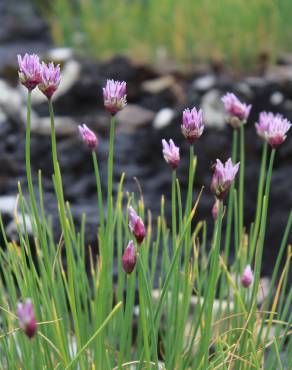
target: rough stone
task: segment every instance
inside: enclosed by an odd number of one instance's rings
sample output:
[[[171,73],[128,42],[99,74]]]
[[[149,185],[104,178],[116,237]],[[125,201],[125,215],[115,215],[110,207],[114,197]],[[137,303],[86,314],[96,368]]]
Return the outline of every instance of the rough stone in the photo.
[[[127,132],[132,132],[136,130],[140,127],[142,127],[150,123],[154,119],[155,115],[153,111],[143,108],[138,105],[128,104],[117,116],[117,122],[119,126],[119,130]]]

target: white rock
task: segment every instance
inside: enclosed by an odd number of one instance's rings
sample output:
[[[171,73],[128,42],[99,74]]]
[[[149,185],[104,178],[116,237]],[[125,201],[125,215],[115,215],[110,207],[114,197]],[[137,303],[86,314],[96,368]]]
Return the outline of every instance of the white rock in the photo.
[[[16,203],[16,199],[18,198],[14,195],[6,195],[4,196],[0,196],[0,213],[3,214],[7,214],[12,216],[13,214]]]
[[[72,58],[73,56],[73,51],[71,48],[67,47],[61,47],[57,48],[54,48],[48,51],[47,56],[48,59],[53,61],[57,63],[61,62],[65,62]]]
[[[6,115],[14,120],[19,121],[19,113],[23,104],[22,102],[22,98],[18,91],[5,82],[4,80],[0,79],[0,107],[1,109]]]
[[[17,234],[17,225],[16,223],[17,221],[19,226],[22,231],[24,230],[24,223],[25,221],[26,229],[28,234],[32,234],[32,227],[30,219],[28,215],[26,213],[24,216],[24,221],[21,213],[19,210],[19,206],[17,203],[17,196],[13,195],[6,195],[0,197],[0,212],[1,214],[10,216],[12,219],[9,223],[6,228],[6,233],[9,237],[13,236]],[[15,218],[15,214],[17,218],[16,220]]]
[[[156,115],[153,122],[153,127],[157,129],[161,129],[169,125],[171,122],[174,116],[174,110],[170,108],[164,108],[160,110]]]
[[[8,237],[12,238],[17,235],[18,235],[18,228],[20,229],[23,234],[24,232],[24,226],[25,224],[25,229],[28,235],[32,235],[32,226],[31,221],[29,215],[25,214],[24,215],[24,220],[21,213],[17,212],[17,218],[18,226],[17,225],[16,220],[14,219],[10,221],[6,228],[6,233]]]
[[[194,79],[193,85],[194,89],[198,90],[196,91],[204,92],[212,88],[215,84],[216,80],[214,76],[212,75],[207,75],[200,77],[195,80]]]
[[[275,92],[271,95],[270,99],[270,103],[273,105],[280,105],[284,100],[284,95],[280,92]]]

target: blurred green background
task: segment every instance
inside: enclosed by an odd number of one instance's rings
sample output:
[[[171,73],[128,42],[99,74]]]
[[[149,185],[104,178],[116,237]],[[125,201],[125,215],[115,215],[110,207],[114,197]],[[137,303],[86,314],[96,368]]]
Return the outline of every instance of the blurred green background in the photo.
[[[185,63],[196,61],[220,60],[233,65],[242,66],[246,68],[253,66],[261,55],[266,55],[273,60],[282,52],[292,52],[292,0],[286,0],[57,0],[46,2],[38,0],[38,4],[50,24],[53,39],[57,45],[73,46],[82,51],[99,58],[109,57],[114,54],[126,54],[139,60],[154,61],[161,56]]]

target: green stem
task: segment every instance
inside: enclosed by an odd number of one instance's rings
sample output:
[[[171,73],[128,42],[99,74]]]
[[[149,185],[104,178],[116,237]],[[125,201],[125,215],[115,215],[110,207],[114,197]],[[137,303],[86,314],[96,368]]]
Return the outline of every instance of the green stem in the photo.
[[[269,164],[265,189],[265,192],[262,210],[261,223],[260,233],[258,243],[258,247],[256,251],[255,272],[254,283],[252,297],[251,303],[255,300],[259,284],[260,276],[262,261],[263,248],[265,239],[266,225],[267,214],[269,201],[270,187],[273,167],[275,156],[276,150],[272,148]]]
[[[111,117],[110,130],[109,153],[108,160],[108,176],[107,207],[107,222],[108,232],[111,227],[112,223],[111,224],[112,206],[112,198],[113,178],[113,156],[115,128],[115,117],[113,116]]]
[[[122,304],[122,302],[119,302],[113,309],[103,322],[101,325],[91,337],[85,344],[78,352],[71,362],[66,366],[65,370],[69,369],[73,365],[86,349],[95,339],[110,321],[117,311],[121,308]]]
[[[221,239],[222,219],[223,209],[223,205],[221,201],[218,212],[218,216],[216,221],[214,238],[213,245],[211,252],[210,278],[208,280],[208,285],[207,294],[205,298],[204,304],[202,309],[205,309],[204,316],[204,321],[205,323],[199,350],[196,360],[192,369],[196,369],[203,364],[203,369],[207,369],[208,365],[209,345],[212,334],[212,319],[213,307],[216,291],[216,287],[219,274],[219,258]]]
[[[102,193],[100,175],[99,168],[96,156],[96,152],[94,151],[92,151],[92,155],[94,167],[95,175],[96,179],[97,191],[98,201],[99,219],[101,230],[102,240],[104,236],[104,223],[103,204]]]
[[[31,91],[28,91],[27,104],[27,110],[26,131],[25,154],[26,167],[26,171],[28,186],[29,195],[33,213],[35,221],[37,225],[38,232],[41,239],[41,229],[38,215],[38,211],[35,198],[32,179],[31,162],[30,153],[31,141],[30,143],[31,135]]]
[[[173,251],[175,251],[176,247],[176,172],[174,169],[172,172],[172,241]]]
[[[79,327],[77,314],[75,293],[74,282],[74,260],[72,252],[72,247],[68,227],[69,229],[69,224],[68,220],[66,216],[66,210],[64,198],[61,174],[57,156],[56,131],[55,132],[54,114],[52,101],[50,98],[48,101],[50,117],[51,127],[51,138],[52,154],[54,173],[54,179],[59,210],[61,225],[63,233],[66,252],[68,271],[69,292],[68,297],[72,313],[76,337],[77,343],[79,348],[81,348],[81,340]],[[84,367],[83,363],[81,363],[81,369],[85,368]]]
[[[243,237],[244,217],[244,181],[245,159],[245,149],[244,130],[244,126],[245,125],[241,124],[240,129],[240,163],[239,184],[239,243],[241,243]]]
[[[224,255],[224,263],[228,263],[229,254],[230,248],[231,230],[233,214],[233,201],[234,191],[235,182],[233,182],[230,189],[228,197],[227,217],[226,234],[225,238]],[[233,131],[232,153],[232,162],[235,163],[237,158],[237,150],[238,132],[235,128]]]
[[[267,151],[268,146],[266,142],[265,142],[263,146],[263,149],[261,163],[260,173],[258,189],[257,198],[257,202],[255,220],[252,238],[250,250],[250,260],[253,258],[256,244],[256,240],[257,240],[260,223],[262,207],[263,198],[264,182],[265,177],[266,173]]]
[[[113,202],[112,198],[113,178],[113,159],[115,127],[115,116],[111,117],[110,129],[109,150],[107,167],[108,171],[107,176],[108,176],[107,185],[107,215],[105,235],[105,248],[101,247],[101,258],[102,262],[100,275],[99,300],[104,303],[98,307],[97,320],[97,324],[101,324],[105,317],[107,311],[111,309],[113,298],[112,285],[113,245],[114,223],[112,219],[112,210]],[[98,337],[97,343],[97,358],[99,359],[101,366],[104,366],[104,333]]]

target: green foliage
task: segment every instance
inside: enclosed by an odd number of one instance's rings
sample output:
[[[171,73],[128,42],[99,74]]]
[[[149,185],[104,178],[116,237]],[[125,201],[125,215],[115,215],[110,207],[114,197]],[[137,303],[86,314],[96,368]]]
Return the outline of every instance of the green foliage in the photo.
[[[258,308],[257,296],[262,294],[260,279],[263,250],[266,244],[265,239],[272,168],[276,152],[264,144],[258,189],[257,208],[254,221],[248,229],[244,225],[244,165],[240,172],[238,182],[231,187],[226,211],[220,204],[217,218],[213,226],[211,246],[207,245],[206,221],[195,219],[203,189],[193,200],[193,193],[197,160],[191,145],[190,153],[189,182],[185,205],[182,204],[180,183],[174,170],[172,174],[172,217],[170,230],[164,215],[164,200],[162,196],[160,216],[154,221],[149,210],[146,217],[142,195],[137,199],[123,190],[124,173],[122,174],[116,198],[112,196],[114,153],[115,119],[111,120],[110,140],[108,162],[108,185],[106,197],[102,193],[97,157],[93,150],[92,156],[97,188],[97,213],[101,222],[97,231],[99,255],[94,255],[91,247],[85,244],[86,215],[83,215],[80,230],[74,224],[69,203],[64,200],[61,172],[58,161],[53,106],[50,100],[53,176],[61,233],[56,241],[51,219],[44,210],[41,172],[39,173],[37,186],[33,187],[30,162],[30,109],[31,101],[29,92],[26,141],[26,165],[29,196],[25,198],[19,184],[19,195],[15,210],[15,221],[18,232],[18,242],[7,239],[1,217],[0,224],[4,245],[0,252],[0,284],[2,292],[0,296],[1,327],[0,346],[1,369],[92,369],[103,370],[143,368],[152,369],[264,369],[291,368],[292,321],[291,309],[292,289],[288,285],[288,276],[292,255],[288,242],[292,224],[292,211],[286,225],[271,279],[271,288]],[[125,275],[121,265],[122,254],[129,240],[133,238],[129,231],[126,209],[131,204],[147,224],[147,235],[142,244],[138,247],[138,262],[132,275]],[[19,328],[15,313],[17,301],[29,297],[33,300],[39,331],[34,339],[29,340]],[[244,126],[238,131],[234,131],[232,150],[233,163],[238,159],[244,164]],[[240,285],[240,277],[246,264],[253,265],[255,280],[247,290]],[[231,244],[235,250],[235,259],[231,264],[228,257]],[[28,219],[32,227],[33,238],[27,233]],[[117,281],[113,281],[114,264],[118,273]],[[153,284],[157,274],[158,287]],[[134,310],[136,294],[139,300]],[[103,212],[105,207],[107,216],[105,220]],[[226,231],[224,240],[221,231]],[[158,256],[162,257],[158,267]]]
[[[257,60],[260,54],[266,53],[273,58],[281,51],[291,51],[292,26],[291,22],[292,10],[292,2],[288,0],[215,0],[118,0],[56,0],[43,12],[49,19],[54,40],[59,45],[69,45],[74,46],[99,58],[106,57],[116,53],[125,53],[139,59],[155,60],[161,53],[182,62],[189,62],[195,60],[204,61],[213,58],[222,60],[247,68]]]

